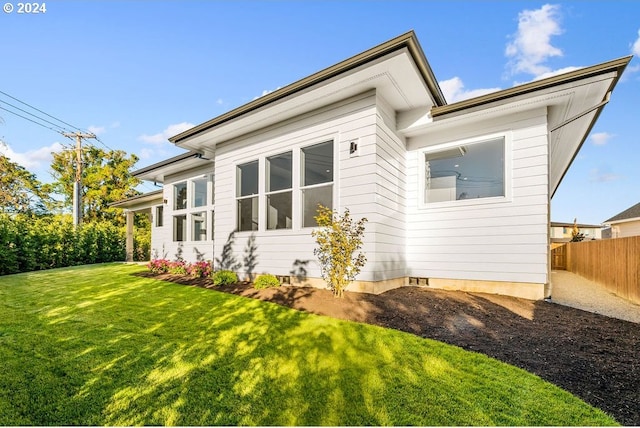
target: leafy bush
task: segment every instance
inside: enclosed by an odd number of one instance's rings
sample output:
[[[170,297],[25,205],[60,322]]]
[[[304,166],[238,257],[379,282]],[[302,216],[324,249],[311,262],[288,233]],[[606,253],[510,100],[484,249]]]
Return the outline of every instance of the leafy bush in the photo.
[[[346,208],[342,216],[327,207],[319,206],[317,214],[315,218],[319,227],[311,232],[316,241],[318,246],[314,249],[314,253],[319,259],[322,277],[327,282],[335,297],[343,297],[344,291],[350,282],[354,280],[366,262],[366,256],[360,252],[356,254],[362,247],[365,228],[366,217],[355,222],[350,216],[350,212]]]
[[[281,285],[277,277],[271,274],[264,274],[257,277],[254,282],[254,289],[262,289],[275,287],[279,287]]]
[[[123,261],[125,257],[125,229],[106,221],[97,221],[74,228],[71,215],[14,215],[0,214],[0,275],[92,263]]]
[[[212,263],[209,261],[199,261],[194,263],[187,266],[187,273],[193,277],[198,278],[203,278],[211,276],[212,272]]]
[[[213,284],[216,286],[222,285],[226,285],[238,282],[238,278],[235,272],[227,270],[221,270],[213,273]]]

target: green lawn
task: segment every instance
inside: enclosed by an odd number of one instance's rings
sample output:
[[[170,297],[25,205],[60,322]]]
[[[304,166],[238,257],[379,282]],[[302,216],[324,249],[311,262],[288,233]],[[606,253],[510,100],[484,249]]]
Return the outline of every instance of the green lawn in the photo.
[[[572,395],[524,371],[481,355],[401,332],[302,313],[255,300],[133,276],[145,267],[115,264],[61,269],[0,277],[0,425],[590,425],[611,425],[617,422]]]

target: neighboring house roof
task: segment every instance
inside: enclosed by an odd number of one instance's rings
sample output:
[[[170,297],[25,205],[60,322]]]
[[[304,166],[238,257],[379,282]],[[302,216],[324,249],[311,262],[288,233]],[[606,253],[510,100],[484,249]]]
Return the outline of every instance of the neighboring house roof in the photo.
[[[162,200],[163,194],[163,189],[158,190],[154,191],[135,196],[125,199],[109,204],[109,206],[113,207],[129,209],[135,210],[138,209],[144,209]]]
[[[640,203],[639,203],[625,210],[605,221],[605,223],[615,223],[619,222],[635,220],[636,219],[640,219]]]
[[[563,222],[553,222],[553,220],[550,224],[551,227],[573,227],[575,223]],[[578,228],[590,228],[599,229],[603,227],[602,225],[578,224],[577,225]]]

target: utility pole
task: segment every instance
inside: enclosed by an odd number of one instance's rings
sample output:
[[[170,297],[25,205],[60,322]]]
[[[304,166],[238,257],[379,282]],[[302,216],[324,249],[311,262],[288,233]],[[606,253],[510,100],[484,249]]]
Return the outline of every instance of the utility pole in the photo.
[[[69,138],[75,138],[76,142],[76,173],[73,191],[73,222],[74,226],[78,226],[81,222],[82,214],[82,187],[81,183],[82,173],[82,139],[94,139],[97,137],[92,133],[84,133],[80,132],[70,133],[64,132],[62,135]]]

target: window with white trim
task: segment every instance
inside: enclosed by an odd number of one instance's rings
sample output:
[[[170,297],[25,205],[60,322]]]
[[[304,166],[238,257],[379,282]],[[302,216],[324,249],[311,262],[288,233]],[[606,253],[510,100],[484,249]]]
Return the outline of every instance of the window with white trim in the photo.
[[[426,203],[431,203],[497,197],[505,196],[505,141],[504,136],[486,141],[458,146],[444,150],[424,152],[424,199]]]
[[[280,229],[292,229],[292,151],[266,158],[266,193],[267,215],[267,230]]]
[[[158,227],[162,227],[163,225],[163,221],[164,207],[165,206],[161,205],[155,207],[155,226]]]
[[[173,217],[173,241],[178,242],[186,241],[187,235],[187,222],[186,215],[178,215]]]
[[[333,206],[333,185],[334,175],[333,152],[333,141],[328,141],[322,143],[302,148],[301,153],[301,192],[302,214],[302,227],[311,227],[318,226],[315,218],[319,204],[332,210]]]
[[[253,231],[258,230],[258,210],[259,206],[258,193],[258,175],[259,165],[257,160],[237,166],[236,198],[237,202],[237,220],[236,227],[238,231]]]
[[[192,200],[192,207],[201,207],[207,205],[207,195],[208,177],[192,180],[193,197]]]
[[[174,210],[178,210],[187,208],[187,182],[181,182],[173,185],[173,190],[174,202],[173,206]]]
[[[206,227],[207,221],[207,217],[206,212],[191,213],[191,221],[192,241],[205,241],[207,238]]]

